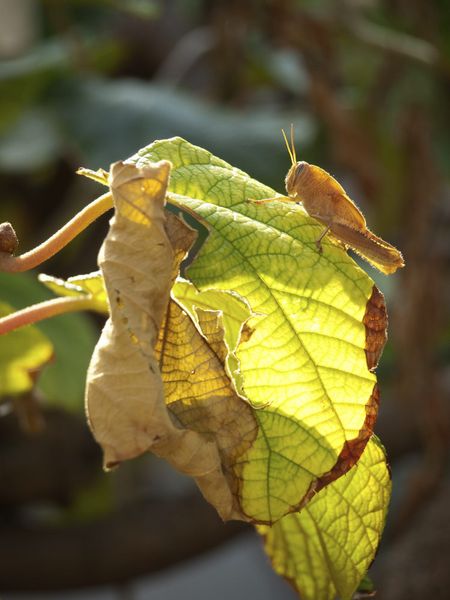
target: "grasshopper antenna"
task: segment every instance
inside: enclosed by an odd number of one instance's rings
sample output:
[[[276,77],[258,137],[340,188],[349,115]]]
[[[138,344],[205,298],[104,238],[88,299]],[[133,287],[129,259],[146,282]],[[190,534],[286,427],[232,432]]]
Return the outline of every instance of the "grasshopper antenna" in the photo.
[[[293,164],[296,164],[297,162],[295,146],[294,141],[294,127],[293,123],[291,123],[290,134],[291,143],[291,147],[293,159]]]
[[[285,132],[282,128],[282,133],[286,146],[289,155],[291,160],[292,165],[295,165],[297,161],[296,159],[296,155],[294,143],[293,138],[293,124],[291,124],[291,128],[290,133],[291,142],[290,145]]]

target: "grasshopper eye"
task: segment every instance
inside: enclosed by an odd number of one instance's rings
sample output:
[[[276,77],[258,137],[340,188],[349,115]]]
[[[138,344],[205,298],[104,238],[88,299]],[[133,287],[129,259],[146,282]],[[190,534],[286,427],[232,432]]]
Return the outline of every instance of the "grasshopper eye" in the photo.
[[[304,169],[307,164],[305,161],[299,161],[296,166],[296,178],[300,176]]]
[[[296,198],[299,194],[301,190],[303,183],[301,183],[302,176],[304,176],[307,172],[308,163],[304,161],[299,161],[292,165],[286,177],[286,189],[289,195]]]

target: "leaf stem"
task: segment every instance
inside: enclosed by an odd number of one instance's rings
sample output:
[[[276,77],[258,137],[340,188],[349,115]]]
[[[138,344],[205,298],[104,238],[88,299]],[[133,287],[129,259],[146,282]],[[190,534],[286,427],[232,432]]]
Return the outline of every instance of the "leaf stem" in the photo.
[[[64,247],[95,220],[113,206],[111,193],[107,192],[89,204],[53,235],[44,242],[33,249],[19,256],[13,256],[6,252],[0,252],[0,271],[11,272],[21,272],[29,270],[37,266],[50,258]]]
[[[62,314],[70,312],[92,309],[92,299],[89,295],[85,297],[70,297],[56,298],[41,302],[17,311],[4,317],[0,318],[0,335],[2,335],[19,328],[28,325]]]

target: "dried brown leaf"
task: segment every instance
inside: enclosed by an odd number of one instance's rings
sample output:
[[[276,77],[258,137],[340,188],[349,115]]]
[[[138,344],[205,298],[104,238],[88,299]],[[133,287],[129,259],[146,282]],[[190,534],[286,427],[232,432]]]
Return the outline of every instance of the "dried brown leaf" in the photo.
[[[134,165],[120,162],[111,166],[110,183],[116,212],[110,223],[110,230],[100,250],[98,261],[105,281],[110,307],[110,317],[106,323],[93,354],[87,375],[86,405],[89,422],[94,435],[104,450],[104,464],[108,469],[122,461],[139,455],[157,443],[174,428],[165,408],[162,381],[153,349],[169,296],[173,258],[173,251],[165,230],[164,204],[170,165],[166,160],[154,165],[138,169]]]
[[[251,407],[237,395],[226,374],[224,365],[227,351],[223,338],[224,334],[221,314],[217,311],[208,311],[197,309],[201,332],[175,301],[171,301],[156,350],[159,354],[167,405],[179,424],[201,434],[206,444],[213,444],[219,461],[217,471],[201,476],[196,475],[196,480],[205,497],[213,504],[224,519],[236,518],[245,519],[239,507],[240,459],[253,443],[257,432],[257,426]]]

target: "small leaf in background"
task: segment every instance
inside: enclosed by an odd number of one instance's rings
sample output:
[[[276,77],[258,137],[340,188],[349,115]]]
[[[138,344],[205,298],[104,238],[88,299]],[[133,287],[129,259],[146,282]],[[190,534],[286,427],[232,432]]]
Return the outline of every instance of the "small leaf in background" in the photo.
[[[43,274],[38,274],[38,280],[57,295],[62,296],[70,296],[74,297],[81,296],[85,297],[88,296],[92,301],[91,309],[104,314],[109,314],[108,302],[103,280],[101,273],[99,271],[88,274],[70,277],[66,280]]]
[[[108,186],[109,184],[109,173],[103,169],[101,167],[95,171],[85,167],[81,167],[77,169],[77,174],[86,177],[103,185]]]
[[[38,388],[43,394],[45,402],[61,406],[72,412],[79,413],[84,412],[83,398],[85,386],[86,372],[98,335],[96,328],[92,322],[89,315],[80,313],[72,313],[63,315],[43,321],[37,327],[51,342],[54,348],[55,359],[44,370],[38,381]],[[13,304],[17,310],[33,303],[48,300],[52,294],[40,284],[33,273],[22,273],[18,274],[0,273],[0,300]]]
[[[40,371],[51,359],[53,355],[53,347],[50,341],[36,327],[28,326],[0,336],[0,398],[9,395],[19,395],[32,389]],[[0,301],[0,316],[4,316],[14,311],[11,306]]]
[[[383,447],[373,436],[368,443],[358,463],[346,474],[323,489],[299,512],[284,517],[272,526],[257,526],[258,531],[264,536],[266,550],[272,561],[275,571],[290,581],[299,592],[303,600],[333,600],[337,595],[343,600],[350,600],[365,574],[373,559],[383,531],[390,495],[391,484]]]
[[[169,190],[171,202],[191,213],[209,229],[209,236],[186,273],[200,292],[215,290],[233,292],[247,303],[254,316],[248,322],[254,333],[236,349],[242,380],[234,383],[257,409],[258,436],[244,457],[240,501],[242,510],[250,519],[270,523],[301,507],[321,488],[342,475],[356,463],[372,433],[377,412],[378,396],[375,376],[372,371],[385,339],[386,317],[383,299],[371,280],[341,248],[325,239],[323,254],[318,253],[315,242],[323,227],[305,213],[301,206],[276,203],[259,205],[249,199],[274,197],[275,192],[222,160],[180,138],[152,143],[133,157],[138,167],[160,159],[170,160],[173,166]],[[376,310],[376,328],[373,324],[374,296],[379,300]]]

